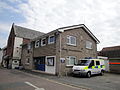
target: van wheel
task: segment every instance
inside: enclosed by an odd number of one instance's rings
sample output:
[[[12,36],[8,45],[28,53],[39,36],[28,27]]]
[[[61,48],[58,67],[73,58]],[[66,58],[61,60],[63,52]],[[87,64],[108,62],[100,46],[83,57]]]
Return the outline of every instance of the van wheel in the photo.
[[[87,77],[90,78],[91,76],[91,72],[87,72]]]
[[[102,77],[104,75],[104,71],[102,70],[100,74]]]

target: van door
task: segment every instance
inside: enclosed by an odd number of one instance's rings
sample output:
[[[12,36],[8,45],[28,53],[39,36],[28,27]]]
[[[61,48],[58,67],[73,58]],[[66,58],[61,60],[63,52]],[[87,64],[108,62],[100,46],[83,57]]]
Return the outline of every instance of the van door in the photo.
[[[90,65],[89,63],[89,68],[91,72],[91,74],[95,74],[96,73],[95,69],[94,65],[95,66],[94,60],[91,60]]]
[[[95,61],[95,65],[96,63],[95,68],[96,74],[99,74],[101,72],[100,61]]]

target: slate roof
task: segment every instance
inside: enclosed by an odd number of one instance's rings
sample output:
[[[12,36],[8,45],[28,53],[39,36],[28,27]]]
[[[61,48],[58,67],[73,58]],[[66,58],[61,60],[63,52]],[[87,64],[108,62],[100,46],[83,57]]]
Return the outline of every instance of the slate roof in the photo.
[[[41,36],[45,34],[46,33],[44,33],[37,31],[26,28],[19,26],[13,24],[13,26],[16,37],[19,37],[29,39],[33,39],[39,37],[37,36]]]

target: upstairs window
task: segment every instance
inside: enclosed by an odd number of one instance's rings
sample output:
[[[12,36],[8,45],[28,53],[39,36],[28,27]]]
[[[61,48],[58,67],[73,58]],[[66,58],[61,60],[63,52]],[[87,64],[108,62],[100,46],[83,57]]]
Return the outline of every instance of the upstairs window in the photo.
[[[67,44],[70,45],[76,46],[76,37],[72,36],[67,36]]]
[[[45,46],[46,44],[46,39],[45,38],[41,40],[41,46]]]
[[[28,51],[29,50],[31,49],[31,43],[27,44]]]
[[[35,48],[38,48],[40,44],[40,41],[38,40],[36,41],[35,42]]]
[[[86,41],[86,48],[88,49],[92,49],[92,42],[88,41]]]
[[[76,64],[76,57],[74,56],[68,56],[67,59],[67,66],[72,66]]]
[[[55,42],[55,36],[53,35],[54,36],[50,36],[48,40],[48,44],[51,44]]]

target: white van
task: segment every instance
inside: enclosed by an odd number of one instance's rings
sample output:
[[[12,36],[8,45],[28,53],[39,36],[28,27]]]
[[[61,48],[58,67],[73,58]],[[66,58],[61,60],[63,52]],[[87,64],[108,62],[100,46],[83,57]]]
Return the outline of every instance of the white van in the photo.
[[[74,66],[73,65],[72,72],[74,76],[76,74],[80,75],[84,75],[90,78],[92,76],[90,75],[99,74],[103,75],[105,70],[104,60],[100,59],[82,59],[77,61],[79,62]]]

